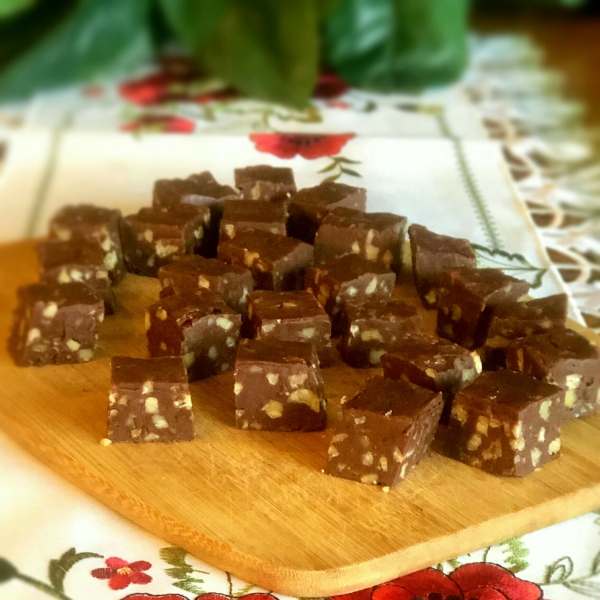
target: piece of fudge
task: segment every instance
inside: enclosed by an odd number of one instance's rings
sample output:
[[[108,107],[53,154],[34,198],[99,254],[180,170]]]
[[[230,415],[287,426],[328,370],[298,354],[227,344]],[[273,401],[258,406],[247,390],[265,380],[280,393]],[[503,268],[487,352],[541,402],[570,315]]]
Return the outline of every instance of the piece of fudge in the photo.
[[[113,442],[164,442],[187,441],[194,439],[194,428],[191,397],[187,379],[186,370],[181,357],[166,357],[145,359],[116,356],[111,360],[111,385],[109,398],[108,439]]]
[[[395,350],[401,346],[406,335],[419,332],[422,326],[422,318],[415,307],[395,299],[386,300],[370,300],[366,302],[347,301],[343,304],[341,321],[342,335],[338,348],[344,361],[353,367],[364,368],[379,366],[382,355]]]
[[[493,309],[485,343],[479,350],[485,369],[489,370],[506,367],[506,349],[511,341],[534,334],[546,332],[555,327],[565,326],[568,307],[568,296],[564,294],[557,294],[549,297],[522,302],[512,302],[501,305]]]
[[[233,239],[238,232],[249,230],[260,230],[282,235],[286,235],[287,210],[283,202],[258,202],[251,200],[228,200],[224,205],[220,229],[220,239]]]
[[[399,273],[402,266],[407,219],[401,216],[390,213],[366,213],[356,210],[341,207],[332,211],[323,220],[315,236],[314,244],[316,264],[323,264],[346,254],[356,254],[364,257],[372,262],[379,263]]]
[[[471,268],[463,267],[444,271],[440,280],[437,322],[437,334],[471,350],[481,345],[487,336],[492,309],[507,302],[515,301],[525,296],[529,289],[529,283],[504,274],[501,270],[485,268]]]
[[[279,291],[302,289],[306,268],[312,264],[313,258],[313,247],[297,240],[268,232],[254,230],[239,233],[234,239],[220,241],[218,253],[218,258],[230,264],[248,267],[252,273],[255,288]]]
[[[482,365],[479,355],[447,340],[439,339],[433,336],[419,334],[406,336],[401,346],[393,352],[382,355],[381,360],[385,378],[402,379],[431,390],[441,392],[445,403],[441,420],[442,424],[448,424],[453,399],[457,392],[471,383],[482,372]]]
[[[85,283],[73,282],[62,284],[33,284],[18,289],[18,305],[14,314],[14,322],[7,349],[18,366],[40,366],[50,364],[79,363],[91,360],[95,351],[99,327],[104,318],[104,303]]]
[[[98,242],[104,253],[104,262],[112,282],[116,284],[123,278],[126,273],[120,235],[120,227],[122,219],[120,211],[92,205],[83,204],[66,206],[58,211],[51,219],[49,227],[49,239],[64,241],[72,241],[81,240]]]
[[[457,393],[454,399],[446,443],[446,451],[450,457],[493,474],[505,476],[525,476],[558,456],[560,448],[560,428],[562,421],[564,391],[559,387],[542,382],[523,374],[508,370],[500,370],[483,373],[472,383]]]
[[[321,305],[313,295],[306,291],[295,291],[279,292],[262,290],[251,293],[248,298],[249,308],[249,314],[253,337],[259,339],[278,339],[286,341],[296,341],[314,344],[317,350],[321,365],[325,366],[331,364],[333,358],[331,344],[331,323],[327,314]]]
[[[182,356],[187,370],[189,381],[205,378],[224,372],[233,367],[240,334],[241,316],[228,307],[218,295],[207,292],[201,295],[181,296],[167,296],[146,309],[146,333],[149,353],[151,357],[172,356]]]
[[[366,210],[366,189],[330,181],[326,181],[316,186],[302,189],[291,196],[289,207],[289,215],[287,232],[289,236],[296,238],[313,245],[316,233],[323,220],[332,210],[341,207],[362,211]]]
[[[206,258],[196,255],[187,255],[158,269],[158,278],[161,286],[160,297],[164,297],[172,294],[185,296],[200,290],[207,290],[219,294],[230,308],[243,315],[247,314],[247,296],[253,289],[253,281],[251,272],[247,268],[228,264],[218,259]]]
[[[418,224],[413,224],[408,229],[412,259],[412,266],[415,284],[423,304],[427,308],[437,308],[439,283],[442,273],[446,268],[467,267],[475,268],[477,265],[476,256],[471,244],[467,239],[452,237],[435,233]]]
[[[143,208],[136,214],[126,216],[123,221],[122,232],[123,252],[128,271],[141,275],[156,277],[160,267],[188,254],[192,254],[200,248],[205,228],[210,221],[210,211],[208,207],[194,207],[183,204],[176,207],[165,209],[159,207]]]
[[[257,429],[277,431],[311,431],[324,429],[326,424],[326,404],[323,382],[316,349],[313,344],[272,339],[259,339],[255,340],[242,340],[239,345],[234,374],[235,383],[234,387],[237,427],[244,429]]]
[[[267,165],[257,165],[243,168],[236,168],[234,171],[235,185],[241,192],[243,198],[247,200],[287,200],[291,194],[296,191],[296,187],[293,172],[291,168],[274,167]]]
[[[546,333],[534,335],[516,340],[510,343],[506,350],[506,368],[525,373],[542,381],[559,386],[566,391],[564,399],[564,418],[573,418],[589,416],[600,410],[600,358],[596,346],[584,337],[570,329],[555,327]]]
[[[40,269],[40,278],[42,282],[62,284],[75,281],[86,284],[92,291],[96,295],[104,301],[106,315],[114,314],[116,303],[115,296],[104,260],[104,252],[98,244],[90,241],[76,240],[67,242],[57,241],[47,241],[39,243],[37,247],[38,262]]]
[[[385,486],[390,488],[404,479],[409,472],[423,459],[431,444],[444,406],[441,394],[402,380],[394,380],[378,376],[369,380],[359,392],[343,406],[342,418],[336,425],[329,449],[325,473],[368,484]]]
[[[198,206],[207,206],[210,211],[210,223],[206,228],[200,249],[200,254],[207,257],[215,257],[218,243],[220,223],[224,201],[239,198],[238,193],[232,187],[219,184],[209,171],[191,175],[186,179],[163,179],[155,182],[153,196],[153,206],[169,207],[176,206],[183,203]]]
[[[325,264],[307,268],[305,276],[305,289],[314,294],[331,318],[333,335],[337,335],[341,333],[339,314],[342,303],[347,300],[365,301],[369,299],[385,299],[391,296],[395,283],[396,275],[383,265],[370,261],[359,255],[351,254],[332,260]]]

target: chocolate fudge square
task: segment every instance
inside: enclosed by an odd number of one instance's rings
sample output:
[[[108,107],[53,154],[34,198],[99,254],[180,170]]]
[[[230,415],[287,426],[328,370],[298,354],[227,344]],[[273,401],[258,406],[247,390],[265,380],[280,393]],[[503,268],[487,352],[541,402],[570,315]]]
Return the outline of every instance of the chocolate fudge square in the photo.
[[[575,418],[593,415],[600,410],[600,359],[597,348],[584,337],[570,329],[555,327],[546,333],[533,335],[513,341],[507,348],[507,368],[522,372],[542,381],[559,386],[566,391],[564,399],[564,418]]]
[[[447,340],[439,339],[434,336],[414,334],[405,337],[401,346],[393,352],[381,356],[381,364],[385,376],[394,379],[402,379],[425,388],[442,393],[445,404],[441,422],[447,425],[449,418],[453,399],[457,392],[471,383],[482,372],[482,365],[479,355]]]
[[[408,232],[410,241],[412,260],[412,266],[415,284],[423,304],[427,308],[436,308],[438,300],[438,289],[441,276],[443,271],[448,268],[463,267],[475,268],[477,264],[475,253],[469,241],[465,239],[452,237],[435,233],[420,225],[414,224],[409,227]]]
[[[546,332],[555,327],[565,327],[568,307],[568,296],[564,294],[557,294],[544,298],[536,299],[525,302],[510,302],[497,307],[493,310],[490,323],[485,342],[480,352],[486,370],[491,370],[495,368],[504,368],[506,364],[506,349],[511,341],[531,335]]]
[[[114,314],[116,302],[107,269],[104,263],[104,252],[98,244],[88,241],[78,240],[80,241],[47,241],[39,243],[37,247],[38,262],[40,269],[40,278],[43,283],[50,283],[63,284],[75,281],[86,284],[93,293],[104,301],[106,315]]]
[[[363,303],[352,301],[345,302],[343,306],[342,327],[342,336],[338,348],[344,361],[353,367],[362,368],[375,367],[379,366],[382,355],[395,350],[402,345],[406,335],[419,332],[422,326],[422,318],[415,307],[395,299],[387,300],[371,300]]]
[[[560,428],[562,421],[564,392],[559,387],[542,382],[526,375],[508,370],[500,370],[483,373],[472,383],[457,393],[453,404],[447,439],[447,452],[450,457],[493,474],[504,476],[525,476],[558,456],[560,448]]]
[[[291,194],[296,191],[296,187],[292,169],[288,168],[273,167],[268,165],[258,165],[242,168],[238,168],[234,170],[235,185],[241,192],[243,198],[247,200],[264,200],[268,201],[277,200],[287,200]]]
[[[302,290],[306,268],[313,263],[313,247],[303,242],[268,232],[254,230],[239,233],[233,240],[223,240],[219,245],[218,258],[230,264],[247,267],[252,272],[255,289],[264,289],[278,291]]]
[[[328,215],[324,219],[316,234],[314,242],[315,254],[315,263],[323,264],[346,254],[357,254],[373,262],[378,263],[399,273],[402,266],[406,226],[407,222],[406,217],[400,216],[390,213],[366,213],[356,210],[341,207],[334,210]]]
[[[323,384],[316,349],[312,344],[271,339],[242,340],[239,345],[234,374],[235,383],[234,388],[236,411],[236,423],[238,428],[278,431],[311,431],[324,429],[326,424],[326,403]]]
[[[146,332],[149,352],[151,357],[172,356],[182,356],[190,381],[204,378],[224,372],[233,367],[240,333],[241,316],[226,306],[218,295],[207,293],[200,296],[169,296],[146,308]]]
[[[313,295],[306,291],[291,291],[285,292],[263,291],[256,291],[249,295],[249,312],[252,331],[252,336],[258,339],[278,339],[286,341],[295,341],[315,344],[322,367],[332,362],[331,335],[331,323],[326,312]]]
[[[329,449],[325,473],[368,484],[385,486],[390,488],[404,479],[426,454],[434,437],[443,406],[441,394],[401,380],[397,381],[377,376],[369,380],[363,389],[344,405],[342,418],[336,425]]]
[[[315,295],[332,319],[333,335],[341,334],[341,325],[339,321],[339,314],[342,303],[347,300],[364,301],[371,299],[385,299],[390,298],[395,285],[396,275],[384,266],[370,261],[360,255],[350,254],[331,261],[325,264],[307,268],[305,276],[305,289]]]
[[[250,200],[230,200],[224,203],[223,215],[220,228],[220,239],[233,239],[238,232],[249,230],[260,230],[282,235],[286,235],[287,210],[283,202],[258,202]]]
[[[120,211],[92,205],[81,204],[66,206],[58,211],[50,221],[49,230],[49,236],[51,240],[70,241],[84,240],[98,242],[104,253],[104,263],[113,284],[118,283],[126,273],[120,235],[121,215]]]
[[[440,280],[440,291],[437,320],[437,334],[471,350],[481,345],[486,338],[491,316],[491,310],[502,304],[518,300],[526,295],[529,289],[529,283],[507,275],[497,269],[463,267],[444,271]]]
[[[168,207],[177,206],[182,203],[202,207],[208,207],[210,211],[210,223],[207,225],[200,249],[200,254],[207,257],[212,257],[216,256],[223,205],[226,200],[240,198],[235,190],[230,186],[218,184],[210,172],[205,171],[198,174],[192,174],[186,179],[164,179],[156,181],[154,186],[153,201],[153,206]]]
[[[191,397],[183,360],[179,357],[168,357],[144,359],[116,356],[111,360],[111,385],[109,398],[108,439],[114,442],[130,442],[139,443],[188,441],[194,439],[194,428]]]
[[[83,283],[73,282],[62,284],[33,284],[18,289],[18,305],[15,311],[13,327],[8,343],[8,350],[18,366],[39,366],[51,364],[79,363],[91,360],[95,351],[99,327],[104,318],[104,302]]]
[[[196,255],[187,255],[173,262],[160,267],[158,271],[158,277],[161,288],[160,296],[164,297],[173,294],[183,296],[189,295],[198,291],[207,290],[219,294],[227,305],[236,312],[247,315],[247,296],[253,289],[253,281],[251,272],[246,268],[228,264],[218,259],[206,258]]]
[[[316,186],[302,189],[292,196],[289,205],[289,215],[287,232],[289,236],[311,244],[314,243],[315,235],[323,220],[333,209],[343,207],[364,212],[366,208],[366,189],[330,181],[326,181]]]
[[[199,249],[205,228],[210,221],[210,209],[181,205],[171,209],[162,209],[157,207],[143,208],[136,214],[124,217],[122,229],[122,239],[124,256],[128,271],[140,275],[156,277],[160,267],[188,254],[192,254]]]

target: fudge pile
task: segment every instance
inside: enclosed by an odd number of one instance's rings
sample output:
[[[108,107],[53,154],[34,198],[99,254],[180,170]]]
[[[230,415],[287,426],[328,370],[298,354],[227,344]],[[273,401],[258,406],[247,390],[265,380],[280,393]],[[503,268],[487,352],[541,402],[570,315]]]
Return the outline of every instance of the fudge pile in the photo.
[[[235,420],[241,430],[314,431],[328,427],[327,406],[321,369],[336,364],[335,339],[342,361],[355,368],[383,368],[351,397],[342,398],[342,416],[333,426],[325,473],[388,489],[404,479],[427,453],[440,424],[446,455],[485,471],[502,476],[524,476],[560,455],[560,427],[566,420],[591,415],[600,410],[600,359],[594,344],[566,327],[567,297],[563,294],[527,301],[528,284],[498,270],[478,268],[470,241],[437,234],[416,223],[408,228],[415,286],[425,309],[437,311],[437,336],[424,334],[421,311],[392,296],[402,265],[408,219],[391,213],[367,213],[366,190],[330,181],[297,191],[292,170],[260,165],[235,170],[235,188],[219,184],[209,172],[155,182],[152,205],[122,219],[120,211],[86,205],[64,207],[51,220],[48,240],[39,244],[40,282],[21,288],[8,348],[16,363],[25,366],[84,362],[92,359],[103,317],[118,310],[113,289],[127,272],[159,279],[161,296],[145,311],[145,326],[150,359],[113,356],[106,445],[112,442],[169,442],[194,439],[192,403],[188,382],[234,370]]]

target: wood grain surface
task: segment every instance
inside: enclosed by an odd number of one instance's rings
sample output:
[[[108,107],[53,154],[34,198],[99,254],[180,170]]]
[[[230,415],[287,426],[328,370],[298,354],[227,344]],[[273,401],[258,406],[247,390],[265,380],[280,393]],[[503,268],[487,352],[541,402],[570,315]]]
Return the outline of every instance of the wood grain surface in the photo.
[[[356,590],[587,512],[600,506],[600,416],[568,424],[563,431],[563,456],[525,479],[497,478],[432,452],[403,483],[386,495],[380,489],[321,474],[331,433],[287,434],[237,430],[234,426],[233,376],[231,372],[191,385],[197,437],[196,441],[170,445],[99,444],[105,436],[111,354],[146,356],[143,309],[157,298],[157,280],[128,275],[117,289],[120,310],[103,323],[96,358],[88,364],[22,368],[14,367],[3,345],[0,354],[0,425],[19,443],[61,475],[114,510],[167,541],[184,549],[213,565],[270,590],[296,596],[323,596]],[[32,241],[0,248],[0,337],[7,338],[17,286],[37,280]],[[378,370],[354,370],[340,363],[324,372],[331,413],[334,418],[342,395],[351,393]],[[415,292],[408,283],[397,287],[396,294],[416,303]],[[429,327],[433,322],[433,313],[425,315]]]

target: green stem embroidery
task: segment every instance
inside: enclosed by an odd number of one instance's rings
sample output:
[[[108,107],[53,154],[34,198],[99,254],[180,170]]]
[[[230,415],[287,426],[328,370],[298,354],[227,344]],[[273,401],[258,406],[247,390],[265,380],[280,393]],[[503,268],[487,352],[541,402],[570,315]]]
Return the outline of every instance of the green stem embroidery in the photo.
[[[233,589],[232,578],[230,572],[226,571],[226,573],[228,584],[228,588],[229,592],[228,594],[230,598],[233,597]]]
[[[462,140],[453,134],[450,127],[443,110],[433,114],[435,114],[440,131],[445,138],[451,141],[457,160],[462,180],[467,194],[476,210],[478,218],[484,230],[486,236],[493,249],[502,249],[502,244],[497,230],[482,194],[479,189],[472,174],[464,148]]]
[[[355,170],[344,165],[353,164],[361,164],[361,161],[356,161],[340,156],[331,156],[331,163],[317,172],[320,173],[326,173],[333,172],[332,174],[325,177],[321,182],[322,183],[329,181],[335,181],[341,177],[344,174],[354,177],[363,177]]]
[[[52,597],[56,598],[60,600],[71,600],[69,597],[62,593],[57,591],[53,588],[47,584],[28,576],[21,573],[16,573],[15,578],[20,580]]]

